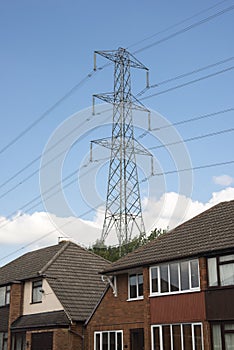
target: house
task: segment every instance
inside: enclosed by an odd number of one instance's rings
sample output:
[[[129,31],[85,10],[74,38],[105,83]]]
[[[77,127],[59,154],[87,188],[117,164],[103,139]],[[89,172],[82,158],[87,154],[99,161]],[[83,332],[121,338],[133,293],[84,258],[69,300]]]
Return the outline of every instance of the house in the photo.
[[[124,257],[103,269],[101,273],[108,283],[105,292],[86,323],[86,349],[93,350],[196,350],[234,350],[234,201],[220,203],[195,217]]]
[[[0,350],[57,350],[82,349],[84,342],[84,324],[91,313],[102,294],[105,286],[97,272],[107,267],[109,263],[102,258],[71,242],[63,241],[56,245],[33,251],[22,256],[0,268]]]

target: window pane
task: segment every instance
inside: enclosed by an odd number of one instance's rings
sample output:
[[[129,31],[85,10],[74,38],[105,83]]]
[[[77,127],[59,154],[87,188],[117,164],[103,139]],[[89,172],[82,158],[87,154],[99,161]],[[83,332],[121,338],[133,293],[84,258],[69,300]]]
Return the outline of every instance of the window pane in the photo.
[[[143,274],[139,274],[138,277],[138,296],[143,296]]]
[[[234,334],[232,333],[227,333],[229,334],[225,334],[225,350],[234,350]]]
[[[115,332],[110,332],[110,350],[115,350]]]
[[[220,325],[213,325],[212,327],[213,349],[216,350],[222,350],[221,333],[221,329]]]
[[[224,328],[226,332],[228,330],[233,330],[234,332],[234,324],[225,324]]]
[[[234,254],[231,255],[223,256],[219,258],[220,262],[233,261],[234,261]]]
[[[168,265],[161,265],[160,268],[160,273],[161,289],[161,293],[167,292],[169,291],[168,274]]]
[[[0,306],[6,305],[5,304],[5,287],[0,287]]]
[[[6,295],[5,299],[6,305],[10,304],[10,289],[11,291],[10,286],[7,286],[6,289]]]
[[[151,271],[151,280],[152,288],[152,292],[158,292],[158,268],[156,267],[157,268],[152,268]]]
[[[178,269],[178,265],[177,263],[175,264],[170,264],[170,290],[171,292],[175,291],[179,291],[179,280]]]
[[[122,350],[122,335],[119,331],[117,334],[117,350]]]
[[[153,350],[160,350],[160,342],[159,329],[160,331],[159,327],[154,327],[153,330],[153,346],[154,346]]]
[[[187,262],[181,262],[180,265],[181,281],[181,290],[188,290],[189,288],[189,263]]]
[[[190,262],[191,276],[191,287],[194,288],[199,287],[199,270],[198,261],[196,260],[194,260]]]
[[[169,326],[164,326],[162,327],[163,337],[163,349],[166,350],[171,350],[171,339],[170,330],[170,326],[168,325]]]
[[[42,299],[42,295],[41,291],[42,287],[42,281],[40,280],[41,281],[36,281],[32,283],[32,289],[33,287],[32,294],[32,301],[33,303],[38,302],[40,302]]]
[[[184,349],[188,350],[192,350],[192,334],[191,325],[183,325],[183,335]]]
[[[195,339],[194,340],[195,346],[195,350],[202,350],[202,341],[201,330],[201,326],[199,325],[194,325],[194,335]]]
[[[172,327],[173,343],[173,350],[182,350],[181,343],[181,329],[180,325],[173,325]]]
[[[102,335],[102,350],[108,350],[108,334],[107,332],[103,332]]]
[[[101,350],[100,347],[100,334],[96,334],[95,342],[96,346],[95,350]]]
[[[3,345],[3,334],[4,333],[0,332],[0,349],[2,349]]]
[[[215,258],[209,258],[208,261],[208,272],[209,286],[216,286],[218,285],[217,270],[217,259]]]
[[[137,296],[137,289],[136,282],[137,284],[136,275],[131,275],[130,277],[129,275],[130,291],[130,298],[136,298]]]
[[[234,283],[234,263],[231,263],[229,264],[220,265],[219,267],[220,271],[220,282],[222,286],[233,285]]]

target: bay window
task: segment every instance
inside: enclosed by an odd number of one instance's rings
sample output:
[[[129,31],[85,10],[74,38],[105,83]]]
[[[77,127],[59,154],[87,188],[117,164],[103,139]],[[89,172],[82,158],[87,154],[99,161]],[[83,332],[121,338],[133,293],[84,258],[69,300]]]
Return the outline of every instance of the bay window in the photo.
[[[153,295],[173,293],[178,293],[190,291],[195,291],[199,290],[200,286],[199,279],[199,268],[198,259],[193,260],[169,263],[151,267],[150,270],[150,294]]]

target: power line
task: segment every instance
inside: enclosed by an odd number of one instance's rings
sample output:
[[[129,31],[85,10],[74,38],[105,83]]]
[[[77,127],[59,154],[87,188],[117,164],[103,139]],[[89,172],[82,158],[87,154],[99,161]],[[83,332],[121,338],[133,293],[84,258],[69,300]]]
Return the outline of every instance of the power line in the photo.
[[[83,169],[81,168],[85,168],[92,162],[89,162],[89,163],[82,166],[71,173],[59,182],[50,187],[49,189],[40,195],[35,197],[31,200],[22,206],[21,208],[7,216],[6,219],[9,219],[19,211],[21,211],[28,207],[31,204],[40,198],[39,202],[35,204],[31,207],[26,210],[29,211],[33,209],[42,203],[42,200],[40,199],[42,195],[44,196],[45,195],[55,188],[59,186],[62,182],[66,181],[76,174],[78,170]],[[210,133],[204,135],[200,135],[196,136],[186,139],[169,143],[168,144],[151,147],[148,149],[151,150],[167,147],[185,142],[189,142],[194,141],[199,139],[203,139],[209,137],[215,136],[234,131],[234,128],[228,128],[230,129],[225,129],[223,130]],[[60,190],[56,191],[52,194],[45,198],[46,200],[57,194]],[[74,180],[64,186],[64,189],[68,187],[76,181],[76,179]],[[0,226],[0,229],[7,225],[9,223],[7,223]],[[79,176],[81,177],[86,176],[87,172]],[[104,160],[109,158],[104,158],[99,160],[98,161]],[[145,181],[149,178],[145,178],[144,181]],[[165,175],[168,173],[164,173]]]
[[[181,88],[195,83],[218,75],[230,71],[234,68],[234,66],[232,66],[227,68],[211,74],[195,79],[185,83],[181,84],[175,86],[159,92],[157,93],[152,94],[147,96],[140,99],[142,101],[150,98],[156,96]]]
[[[224,0],[222,1],[217,3],[212,6],[205,9],[196,13],[193,15],[172,25],[147,37],[136,42],[127,47],[127,49],[131,48],[138,45],[159,35],[160,34],[164,33],[194,18],[212,9],[227,1],[228,0]]]
[[[17,253],[38,242],[52,234],[60,230],[64,227],[76,221],[78,219],[76,218],[68,221],[57,228],[48,232],[39,238],[32,241],[20,248],[0,258],[0,261],[4,260],[9,257]],[[91,212],[95,209],[97,209],[102,203],[97,206],[97,207],[90,209],[79,216],[79,218],[81,218],[85,216]]]
[[[216,13],[197,22],[182,29],[163,38],[142,48],[135,51],[134,54],[139,53],[143,51],[168,40],[186,32],[192,29],[209,21],[228,12],[233,10],[234,9],[234,5],[233,5],[229,7]]]
[[[102,67],[98,67],[96,70],[93,70],[78,83],[71,88],[67,93],[48,109],[38,118],[32,123],[22,131],[14,138],[10,142],[0,149],[0,154],[1,154],[14,144],[21,138],[31,130],[42,120],[46,117],[57,107],[65,100],[70,96],[80,87],[91,77],[99,70],[101,70],[110,64],[106,64]],[[170,39],[191,29],[215,18],[221,15],[234,9],[234,6],[231,6],[221,11],[189,26],[155,42],[142,48],[135,51],[134,54],[141,52],[147,49],[160,43]],[[215,5],[207,9],[212,9],[210,8],[217,6]],[[225,1],[219,2],[221,3]],[[184,20],[185,21],[188,19]]]
[[[103,69],[105,66],[102,67],[100,67],[96,70],[93,70],[83,78],[80,82],[76,84],[62,97],[50,107],[38,118],[34,121],[22,131],[14,138],[3,147],[0,150],[0,155],[13,145],[26,134],[31,130],[44,119],[55,109],[60,105],[68,98],[79,88],[89,79],[99,70]]]
[[[231,161],[227,161],[218,163],[212,163],[193,167],[189,168],[179,169],[168,171],[166,171],[162,173],[156,173],[147,177],[146,178],[141,180],[140,183],[142,183],[148,180],[152,177],[157,176],[162,176],[181,172],[192,171],[208,168],[220,166],[234,164],[234,160],[229,160]],[[22,247],[1,258],[0,257],[0,261],[4,260],[9,257],[25,249],[33,244],[38,242],[52,234],[60,230],[64,227],[76,221],[77,219],[78,218],[74,218],[63,224],[56,229],[53,230],[48,232],[42,236],[35,240],[30,242]],[[79,218],[82,218],[93,211],[93,210],[98,209],[102,204],[103,206],[103,202],[98,204],[95,208],[92,208],[85,212],[79,215]]]
[[[148,87],[147,87],[138,93],[137,96],[141,96],[147,91],[150,89],[155,88],[160,86],[171,82],[177,80],[191,75],[217,66],[228,62],[234,59],[234,57],[229,57],[229,58],[222,60],[212,64],[206,65],[208,66],[201,67],[186,73],[181,74],[171,78],[169,78],[165,80],[155,84],[153,84]]]
[[[170,128],[174,126],[181,125],[191,122],[208,118],[215,116],[219,116],[219,115],[233,111],[234,111],[234,108],[229,108],[227,109],[211,113],[206,114],[188,119],[186,119],[176,122],[169,124],[164,125],[160,127],[158,127],[148,130],[145,131],[137,137],[140,139],[144,137],[150,132],[154,131],[158,131],[166,128]]]
[[[186,139],[169,143],[168,144],[151,147],[148,149],[150,150],[162,148],[169,146],[178,144],[186,142],[194,141],[199,139],[203,139],[205,138],[219,135],[234,131],[234,128],[228,128],[230,129],[226,129],[215,132],[210,133],[202,135],[200,135]]]
[[[82,126],[92,118],[95,116],[91,116],[87,118],[73,129],[69,132],[61,137],[58,141],[45,151],[43,154],[44,155],[48,153],[60,144],[66,138],[75,132]],[[22,168],[9,178],[1,184],[0,185],[0,189],[3,187],[23,172],[29,168],[39,160],[41,159],[41,154],[35,158]],[[0,197],[0,199],[10,192],[24,183],[38,173],[39,170],[37,169],[26,177],[25,179],[21,180],[18,184],[11,188],[3,194]],[[55,160],[61,155],[65,152],[63,151],[56,156],[44,165],[43,168],[47,165],[48,165]],[[106,110],[101,113],[104,113],[109,110]],[[86,135],[90,132],[92,131],[90,130]]]
[[[172,78],[167,79],[156,84],[150,86],[150,88],[155,88],[153,87],[159,86],[178,79],[198,72],[207,69],[227,62],[234,59],[231,57],[224,60],[222,60],[204,67],[199,68],[190,72],[184,73]],[[163,93],[172,91],[172,90],[186,86],[192,84],[201,80],[207,79],[216,75],[226,72],[226,70],[223,70],[197,79],[177,86],[155,94],[141,98],[141,100],[149,98]],[[11,181],[34,164],[41,158],[41,154],[25,166],[1,184],[0,185],[0,189]],[[50,151],[56,147],[60,142],[63,142],[65,138],[69,136],[78,129],[84,124],[84,121],[73,130],[59,140],[50,148],[46,152],[46,153]],[[0,198],[2,198],[13,190],[19,187],[23,183],[28,180],[39,171],[36,171],[32,173],[26,178],[12,188],[4,193]],[[140,92],[137,96],[139,96],[146,92],[149,89],[145,89]],[[85,122],[90,121],[93,115],[85,120]]]

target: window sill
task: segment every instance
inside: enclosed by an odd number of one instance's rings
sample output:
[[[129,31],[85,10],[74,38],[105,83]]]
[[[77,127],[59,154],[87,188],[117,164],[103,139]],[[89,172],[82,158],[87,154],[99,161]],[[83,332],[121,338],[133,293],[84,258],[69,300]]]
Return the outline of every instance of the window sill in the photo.
[[[42,301],[39,301],[35,302],[31,302],[30,305],[38,304],[42,303]]]
[[[134,301],[143,300],[144,298],[145,297],[141,296],[136,298],[131,298],[127,299],[128,302],[131,301],[129,302]]]
[[[199,288],[193,288],[195,289],[182,291],[177,292],[173,292],[157,293],[152,293],[148,296],[151,297],[156,297],[178,295],[190,293],[200,292],[202,290]]]

